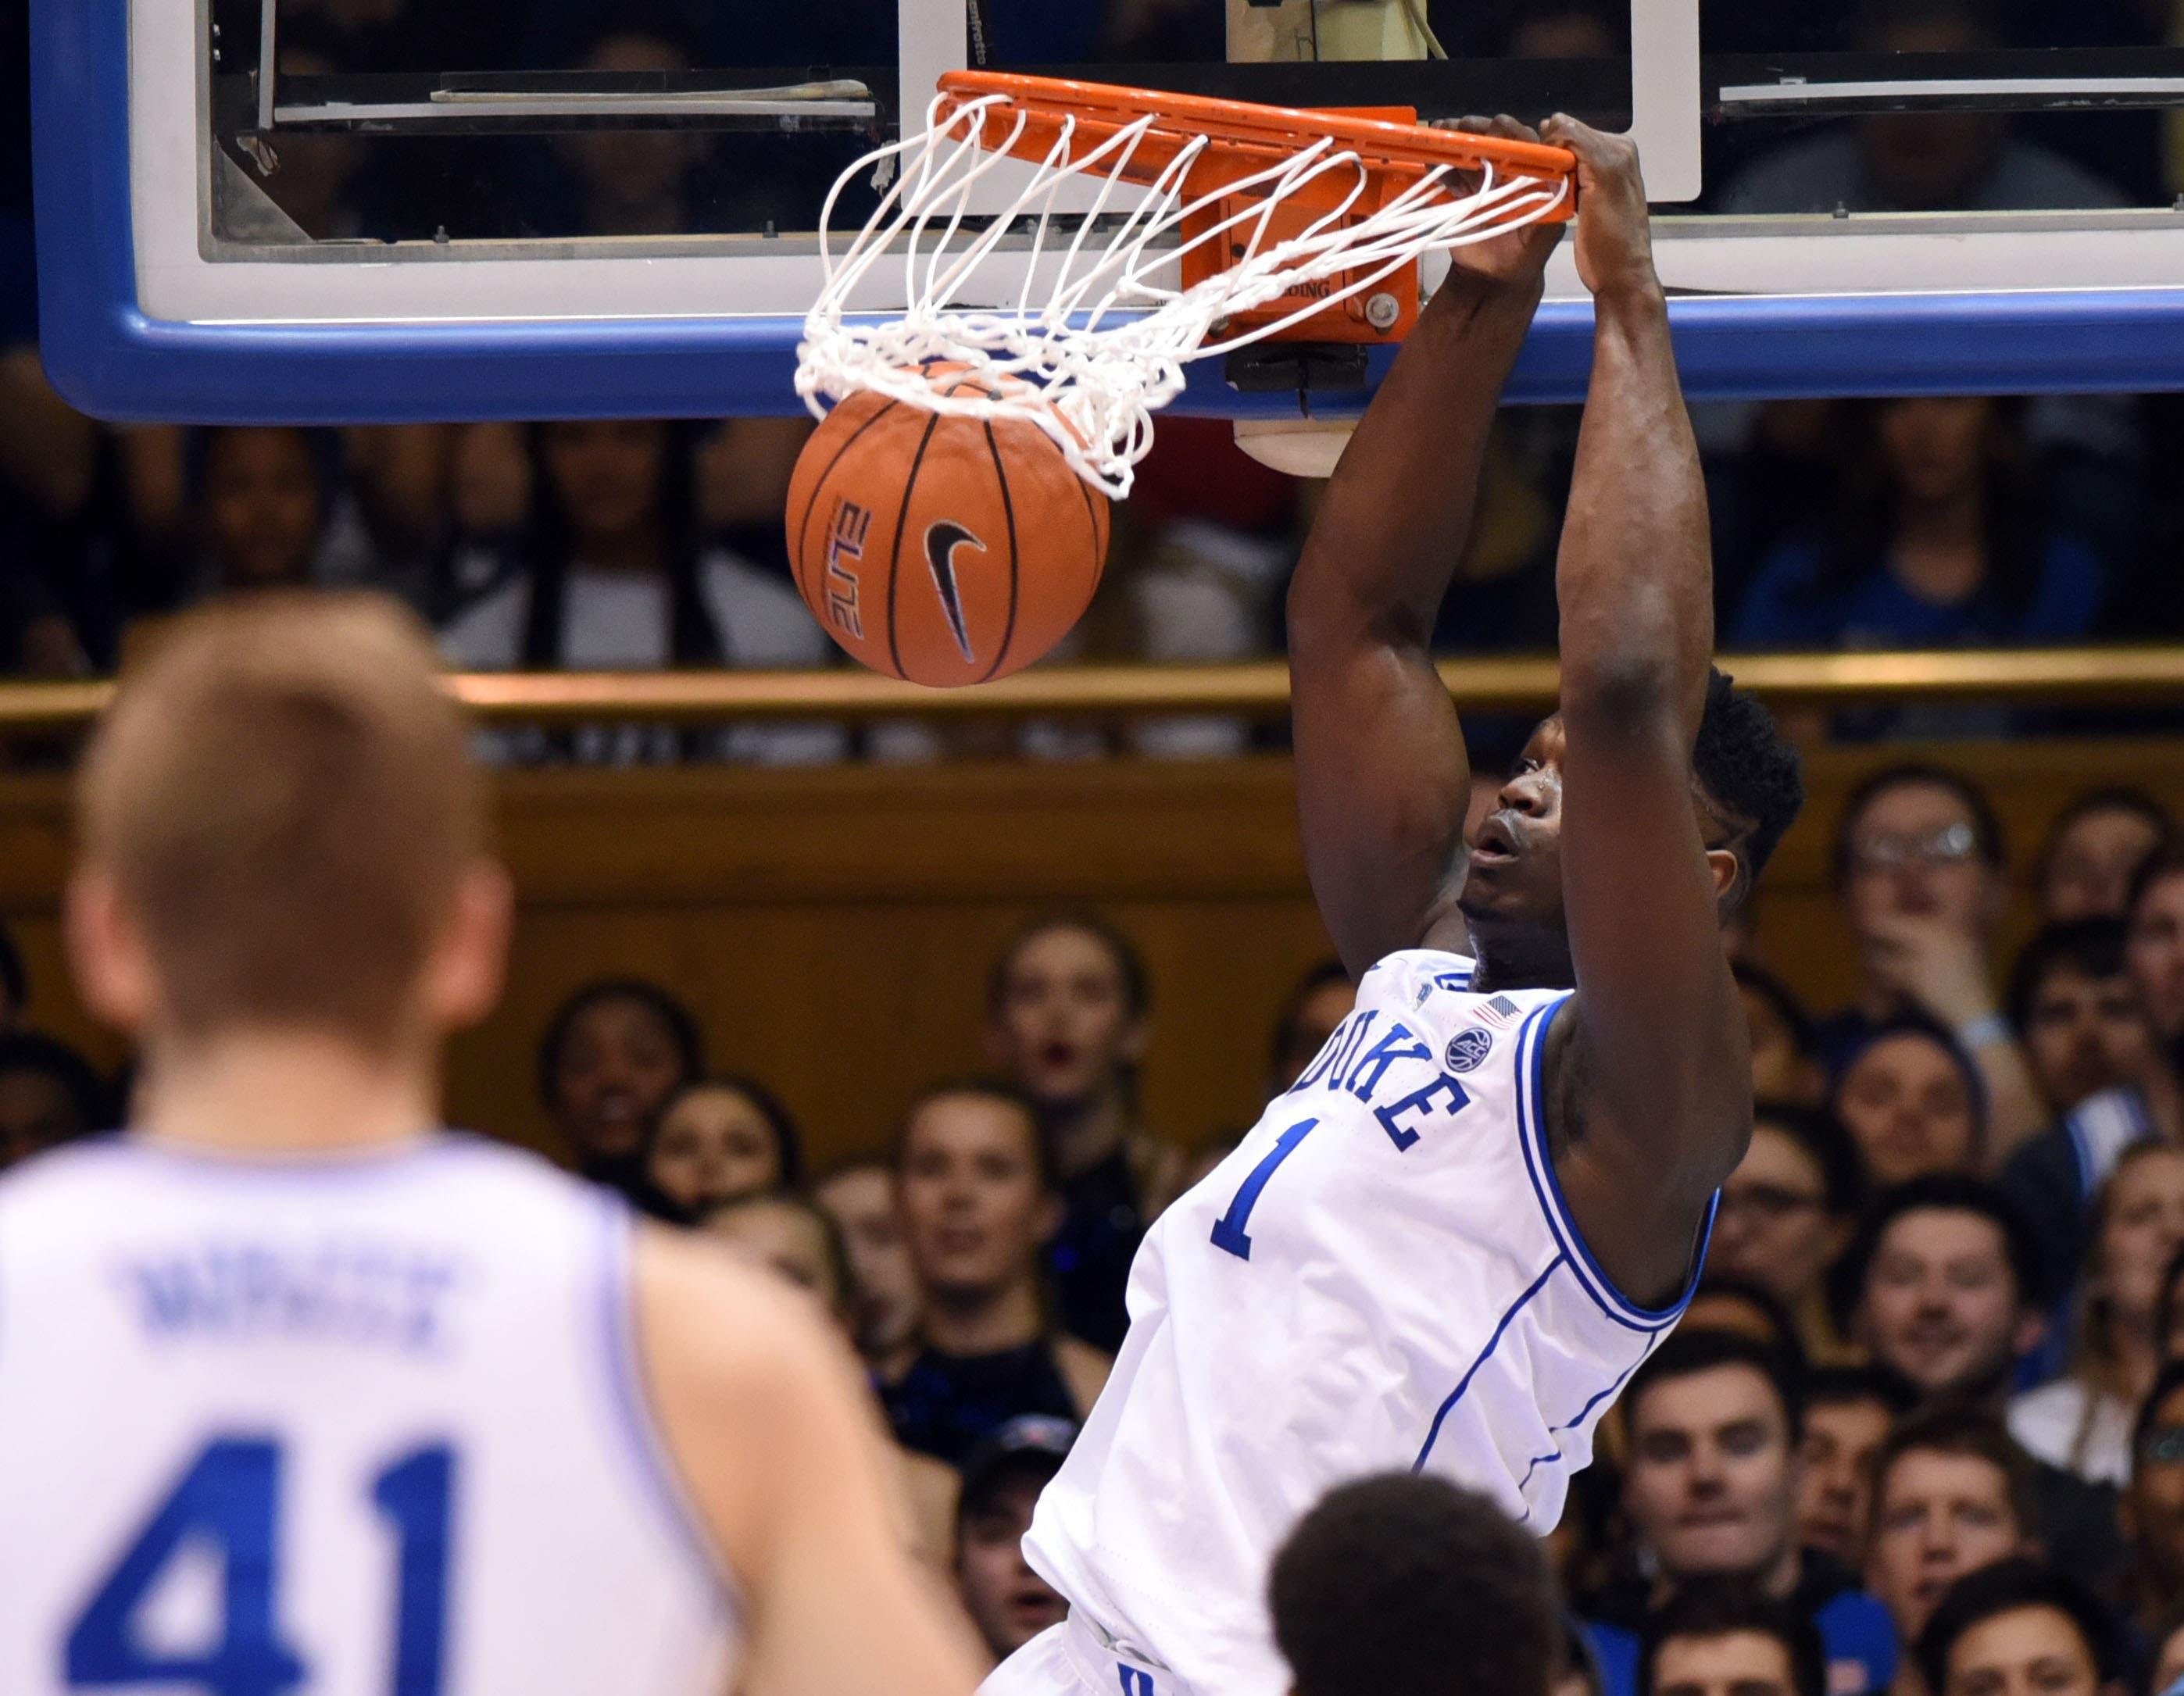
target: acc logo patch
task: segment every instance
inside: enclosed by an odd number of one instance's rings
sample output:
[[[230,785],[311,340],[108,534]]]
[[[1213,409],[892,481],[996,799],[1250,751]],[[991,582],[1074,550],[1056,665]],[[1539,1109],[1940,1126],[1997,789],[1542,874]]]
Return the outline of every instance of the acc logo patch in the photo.
[[[1457,1032],[1450,1041],[1445,1056],[1446,1068],[1453,1072],[1464,1073],[1474,1070],[1488,1058],[1495,1040],[1491,1032],[1476,1027],[1470,1027]]]

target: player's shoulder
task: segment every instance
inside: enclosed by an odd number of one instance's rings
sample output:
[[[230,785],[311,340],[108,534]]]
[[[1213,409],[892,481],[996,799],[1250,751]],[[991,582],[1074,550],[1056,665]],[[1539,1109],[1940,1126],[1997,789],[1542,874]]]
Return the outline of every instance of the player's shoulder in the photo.
[[[1477,963],[1470,957],[1444,950],[1423,948],[1391,953],[1369,969],[1359,982],[1357,1005],[1362,1009],[1401,1009],[1406,1015],[1431,1018],[1438,1013],[1453,1020],[1482,1019],[1490,1025],[1515,1025],[1543,1006],[1566,998],[1569,991],[1556,988],[1502,990],[1479,985]]]
[[[128,1163],[128,1143],[119,1132],[81,1137],[30,1156],[0,1173],[0,1215],[27,1207],[42,1209],[78,1195],[94,1194]]]
[[[86,1200],[111,1210],[138,1195],[155,1204],[185,1196],[261,1191],[270,1198],[323,1193],[331,1187],[359,1193],[408,1181],[454,1208],[481,1190],[489,1192],[497,1213],[532,1204],[560,1210],[593,1204],[596,1193],[535,1153],[464,1132],[440,1132],[398,1146],[358,1151],[254,1156],[195,1148],[122,1130],[82,1137],[42,1152],[0,1173],[0,1211],[46,1210]]]
[[[705,1399],[766,1400],[772,1391],[793,1387],[788,1380],[814,1373],[831,1376],[844,1352],[817,1302],[764,1268],[746,1263],[721,1242],[708,1236],[638,1222],[632,1248],[632,1289],[649,1367]]]
[[[872,1421],[868,1392],[844,1341],[816,1301],[706,1236],[640,1222],[632,1243],[630,1292],[646,1398],[675,1473],[688,1487],[690,1517],[732,1575],[740,1571],[781,1484],[810,1449],[811,1435]]]
[[[1364,973],[1358,985],[1360,1003],[1399,990],[1429,989],[1447,993],[1469,993],[1477,969],[1474,959],[1449,951],[1421,947],[1396,951],[1382,958]]]

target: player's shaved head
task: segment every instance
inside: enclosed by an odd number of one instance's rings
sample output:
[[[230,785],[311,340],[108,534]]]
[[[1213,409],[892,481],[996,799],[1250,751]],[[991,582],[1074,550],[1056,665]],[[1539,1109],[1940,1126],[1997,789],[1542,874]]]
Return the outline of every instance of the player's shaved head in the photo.
[[[301,592],[224,603],[179,618],[129,676],[92,740],[77,784],[81,877],[110,892],[142,943],[163,1028],[187,1039],[244,1026],[327,1031],[378,1051],[401,1036],[427,961],[487,848],[487,801],[460,712],[439,686],[436,658],[424,627],[388,600]]]
[[[1269,1591],[1276,1642],[1292,1670],[1295,1696],[1546,1696],[1557,1666],[1563,1628],[1557,1587],[1539,1543],[1487,1498],[1430,1475],[1390,1473],[1339,1487],[1303,1518],[1274,1560]]]

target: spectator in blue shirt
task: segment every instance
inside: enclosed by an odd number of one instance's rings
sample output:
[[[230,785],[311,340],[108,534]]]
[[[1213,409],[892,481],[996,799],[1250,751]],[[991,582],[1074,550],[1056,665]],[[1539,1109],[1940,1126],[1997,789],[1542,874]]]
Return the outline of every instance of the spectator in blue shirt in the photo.
[[[1928,648],[2068,642],[2093,630],[2109,592],[2108,564],[2091,545],[2051,525],[2023,466],[2011,409],[1992,398],[1892,399],[1854,413],[1868,429],[1853,496],[1832,531],[1786,540],[1763,560],[1731,623],[1736,645],[1760,648]]]
[[[1581,1610],[1602,1665],[1605,1696],[1635,1696],[1646,1617],[1680,1588],[1692,1581],[1732,1577],[1753,1585],[1818,1627],[1830,1666],[1829,1688],[1845,1693],[1886,1689],[1896,1670],[1895,1639],[1887,1613],[1840,1563],[1817,1550],[1801,1548],[1797,1535],[1801,1410],[1778,1353],[1749,1338],[1724,1332],[1691,1329],[1672,1337],[1634,1373],[1622,1404],[1630,1439],[1624,1500],[1647,1575],[1596,1593]]]

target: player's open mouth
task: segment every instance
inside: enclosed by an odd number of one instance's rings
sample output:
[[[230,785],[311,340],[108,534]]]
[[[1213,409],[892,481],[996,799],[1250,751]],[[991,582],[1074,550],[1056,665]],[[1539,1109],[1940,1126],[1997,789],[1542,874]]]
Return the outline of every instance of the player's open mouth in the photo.
[[[1471,859],[1475,864],[1495,865],[1512,863],[1518,857],[1519,850],[1513,832],[1504,819],[1498,814],[1490,816],[1482,823],[1471,851]]]

